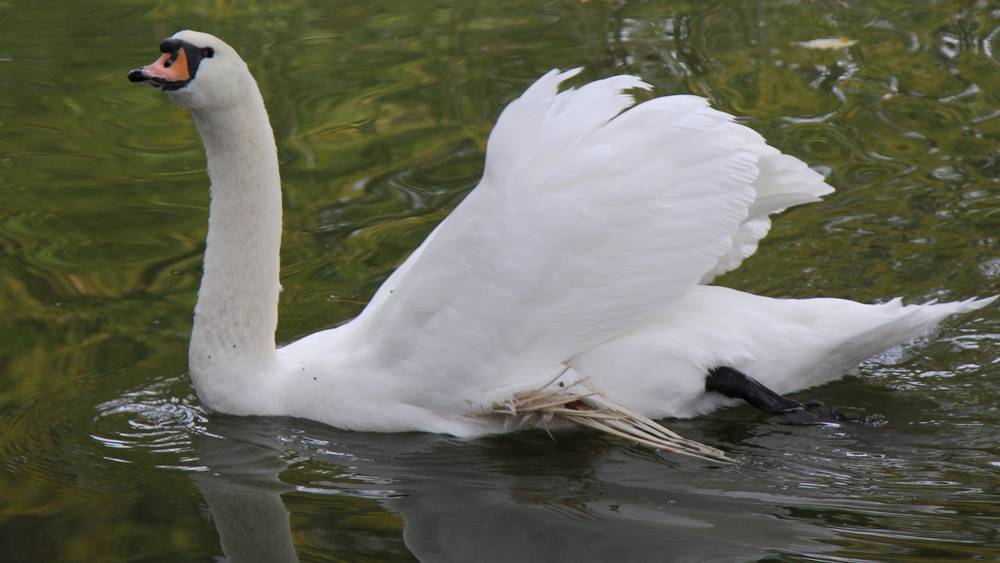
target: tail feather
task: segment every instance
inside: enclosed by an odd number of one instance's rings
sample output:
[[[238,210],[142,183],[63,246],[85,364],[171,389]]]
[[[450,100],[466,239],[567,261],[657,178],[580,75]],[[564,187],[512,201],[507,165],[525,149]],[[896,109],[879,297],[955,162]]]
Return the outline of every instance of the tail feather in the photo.
[[[790,393],[838,379],[862,361],[925,332],[950,315],[967,313],[993,303],[998,297],[904,306],[898,298],[883,304],[868,305],[841,299],[778,299],[763,297],[715,286],[698,286],[655,319],[574,359],[572,367],[613,400],[653,418],[670,416],[681,417],[701,415],[731,402],[718,394],[704,392],[706,370],[726,365],[747,373],[778,393]]]
[[[973,311],[993,303],[998,296],[983,298],[972,298],[956,302],[915,304],[903,305],[899,297],[881,305],[872,305],[868,307],[881,307],[885,312],[886,319],[881,323],[861,333],[844,338],[840,348],[839,365],[830,366],[836,371],[845,371],[851,369],[859,363],[894,346],[904,343],[932,329],[949,316]]]
[[[777,321],[784,319],[797,325],[799,333],[784,352],[791,354],[797,349],[804,352],[798,362],[765,362],[759,369],[764,380],[775,379],[770,382],[776,391],[783,393],[796,391],[837,379],[855,368],[859,363],[888,349],[906,342],[934,328],[947,317],[972,311],[992,303],[997,297],[975,298],[954,302],[904,305],[898,297],[884,304],[865,304],[836,299],[781,300],[781,309],[777,310]],[[773,368],[774,365],[787,366],[788,369]],[[764,373],[773,369],[774,375]],[[760,343],[767,346],[766,340]]]

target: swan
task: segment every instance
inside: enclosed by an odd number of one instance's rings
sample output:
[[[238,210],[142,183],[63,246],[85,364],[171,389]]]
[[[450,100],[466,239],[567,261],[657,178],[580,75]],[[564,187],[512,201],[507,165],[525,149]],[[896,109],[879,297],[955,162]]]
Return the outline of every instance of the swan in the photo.
[[[836,299],[772,299],[707,284],[716,276],[740,266],[770,229],[770,216],[791,206],[817,201],[833,191],[820,174],[768,145],[761,136],[693,95],[662,96],[636,105],[628,90],[651,88],[635,76],[616,76],[559,91],[560,84],[580,71],[549,71],[504,109],[488,139],[483,176],[478,185],[381,286],[358,317],[336,328],[317,332],[278,348],[275,343],[282,211],[277,151],[263,98],[245,62],[230,45],[209,34],[184,29],[162,42],[157,61],[128,73],[129,81],[154,85],[190,111],[205,146],[210,187],[209,228],[189,350],[189,373],[200,400],[208,409],[228,414],[302,417],[345,429],[385,432],[422,431],[470,437],[527,427],[590,426],[649,446],[724,461],[724,452],[678,436],[652,419],[696,416],[744,400],[769,412],[792,413],[813,407],[781,396],[836,379],[868,357],[917,335],[950,315],[982,308],[995,298],[915,305],[893,301],[871,305]]]

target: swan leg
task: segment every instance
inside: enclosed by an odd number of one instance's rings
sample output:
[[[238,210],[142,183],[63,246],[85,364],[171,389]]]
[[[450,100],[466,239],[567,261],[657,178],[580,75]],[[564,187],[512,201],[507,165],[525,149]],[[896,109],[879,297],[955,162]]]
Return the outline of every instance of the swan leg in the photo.
[[[843,415],[832,409],[826,407],[822,402],[813,400],[803,403],[784,397],[768,388],[753,378],[736,369],[726,366],[709,369],[705,385],[706,391],[717,392],[727,397],[741,399],[759,410],[771,415],[780,415],[790,422],[804,424],[845,420]]]

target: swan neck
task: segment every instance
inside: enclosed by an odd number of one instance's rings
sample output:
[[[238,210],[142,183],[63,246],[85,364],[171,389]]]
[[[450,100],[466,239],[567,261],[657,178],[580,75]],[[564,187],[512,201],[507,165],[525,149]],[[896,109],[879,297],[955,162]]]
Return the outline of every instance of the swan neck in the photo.
[[[281,224],[281,196],[277,152],[272,131],[260,93],[255,85],[241,103],[224,109],[199,110],[192,113],[206,149],[211,197],[203,276],[198,294],[189,358],[192,376],[200,396],[211,408],[230,412],[236,409],[220,404],[240,388],[241,403],[248,404],[246,386],[262,387],[249,379],[268,373],[274,365],[279,283]]]

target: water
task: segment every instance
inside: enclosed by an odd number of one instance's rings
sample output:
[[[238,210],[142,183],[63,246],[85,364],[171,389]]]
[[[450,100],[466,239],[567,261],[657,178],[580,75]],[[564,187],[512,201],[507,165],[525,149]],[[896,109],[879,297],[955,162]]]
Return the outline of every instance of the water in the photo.
[[[742,407],[670,425],[686,436],[719,446],[742,460],[733,468],[653,453],[590,433],[525,433],[465,442],[438,435],[358,435],[299,420],[210,417],[198,404],[186,374],[186,351],[206,224],[207,195],[202,148],[188,116],[155,92],[126,83],[124,72],[153,59],[159,39],[185,26],[222,35],[250,61],[270,108],[282,161],[286,205],[280,338],[283,342],[353,317],[384,278],[478,180],[486,135],[502,106],[548,68],[585,65],[585,79],[626,71],[640,74],[662,93],[693,92],[742,117],[775,145],[822,170],[839,190],[825,202],[785,213],[755,257],[721,283],[766,295],[928,300],[1000,293],[1000,159],[1000,5],[986,2],[860,3],[518,1],[512,2],[336,2],[227,3],[85,2],[60,5],[0,1],[0,425],[0,561],[203,561],[227,555],[233,561],[328,560],[580,561],[745,560],[923,560],[1000,558],[1000,392],[1000,306],[950,321],[936,333],[863,364],[859,374],[798,396],[821,398],[862,422],[828,427],[786,427]],[[795,43],[839,36],[858,41],[851,47],[817,51]]]

